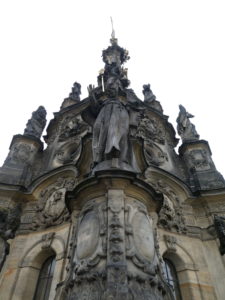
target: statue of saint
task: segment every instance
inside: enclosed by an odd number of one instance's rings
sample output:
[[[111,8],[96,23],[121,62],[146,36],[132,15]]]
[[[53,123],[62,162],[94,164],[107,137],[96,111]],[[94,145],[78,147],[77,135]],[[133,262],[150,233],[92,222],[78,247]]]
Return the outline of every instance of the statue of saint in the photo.
[[[187,112],[185,108],[181,105],[179,105],[180,112],[176,121],[177,121],[177,129],[178,133],[181,137],[183,142],[188,141],[192,141],[199,140],[199,136],[195,128],[195,124],[194,126],[190,121],[190,118],[194,117],[194,116]]]
[[[93,157],[94,165],[104,160],[109,160],[113,158],[119,158],[120,161],[127,163],[129,163],[128,145],[129,121],[129,115],[125,105],[120,100],[118,96],[119,91],[121,87],[121,81],[115,77],[111,77],[107,80],[106,89],[106,93],[107,99],[102,102],[97,102],[95,96],[93,87],[89,85],[89,91],[91,102],[92,108],[97,114],[96,119],[93,126],[93,139],[92,143]]]

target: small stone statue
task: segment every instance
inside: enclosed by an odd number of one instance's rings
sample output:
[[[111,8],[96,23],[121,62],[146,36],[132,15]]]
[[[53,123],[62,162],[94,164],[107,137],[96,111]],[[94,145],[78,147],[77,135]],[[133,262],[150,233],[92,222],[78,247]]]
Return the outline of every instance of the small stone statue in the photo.
[[[157,98],[156,97],[153,93],[150,87],[151,87],[150,84],[145,84],[147,85],[143,85],[143,91],[142,91],[144,95],[144,102],[150,106],[152,108],[160,112],[161,113],[163,113],[163,110],[161,105],[159,101],[155,99]]]
[[[45,109],[43,106],[39,106],[39,108],[35,111],[32,114],[32,115],[31,119],[29,119],[26,125],[26,127],[24,131],[24,135],[27,135],[35,137],[39,139],[40,138],[44,128],[46,124],[46,114],[47,114]]]
[[[187,112],[185,108],[181,105],[179,105],[180,112],[176,121],[177,121],[177,129],[178,133],[181,137],[183,142],[199,140],[199,136],[195,128],[195,125],[192,124],[189,119],[193,117],[195,117],[194,116]]]
[[[142,91],[144,95],[144,101],[149,103],[154,101],[155,99],[156,101],[156,97],[153,93],[150,87],[150,84],[145,84],[147,85],[143,85],[143,91]]]
[[[221,255],[224,255],[225,253],[225,217],[214,215],[214,224],[217,235],[220,242],[220,251]]]
[[[69,98],[74,99],[72,100],[80,101],[81,89],[81,84],[77,82],[76,81],[73,85],[71,93],[69,94]]]

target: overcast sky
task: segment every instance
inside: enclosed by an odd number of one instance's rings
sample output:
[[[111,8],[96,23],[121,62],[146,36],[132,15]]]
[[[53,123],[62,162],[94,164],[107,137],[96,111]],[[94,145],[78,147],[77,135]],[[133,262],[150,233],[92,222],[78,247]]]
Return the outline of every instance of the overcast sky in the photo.
[[[225,73],[225,44],[224,40],[225,22],[225,2],[217,0],[165,0],[113,1],[25,0],[1,0],[0,5],[0,95],[1,104],[0,135],[1,148],[0,153],[0,165],[8,155],[8,150],[13,134],[22,134],[26,124],[32,113],[40,105],[44,105],[48,113],[48,121],[53,117],[52,113],[58,111],[63,100],[69,94],[74,81],[80,82],[82,86],[82,98],[87,97],[87,84],[96,84],[96,78],[99,71],[104,65],[101,59],[101,51],[108,46],[111,33],[110,15],[114,20],[114,26],[119,45],[129,50],[131,58],[126,65],[131,86],[139,97],[143,100],[142,89],[143,84],[150,83],[153,91],[163,107],[164,111],[175,128],[179,104],[183,104],[189,112],[196,116],[192,120],[201,138],[208,141],[213,154],[212,158],[218,170],[225,176],[225,152],[224,125],[225,115],[224,111],[225,93],[224,87]]]

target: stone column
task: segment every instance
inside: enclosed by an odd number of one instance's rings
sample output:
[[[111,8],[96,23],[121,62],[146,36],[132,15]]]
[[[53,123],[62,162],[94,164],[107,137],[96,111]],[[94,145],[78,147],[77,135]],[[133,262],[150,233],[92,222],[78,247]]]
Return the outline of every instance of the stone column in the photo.
[[[156,214],[162,203],[161,195],[156,193],[150,186],[140,180],[136,179],[133,173],[125,171],[108,171],[96,173],[96,178],[90,178],[78,185],[72,193],[68,194],[67,202],[71,211],[77,213],[77,208],[80,207],[80,213],[78,219],[74,222],[74,231],[72,235],[71,248],[67,279],[59,285],[56,299],[81,300],[123,300],[137,299],[141,300],[156,299],[165,299],[166,287],[161,271],[155,238],[155,227],[151,215]]]

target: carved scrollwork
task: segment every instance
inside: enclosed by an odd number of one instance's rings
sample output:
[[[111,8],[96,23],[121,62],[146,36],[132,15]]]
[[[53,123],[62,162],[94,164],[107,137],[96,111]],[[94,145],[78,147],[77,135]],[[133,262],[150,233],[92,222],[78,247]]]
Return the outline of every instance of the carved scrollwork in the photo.
[[[68,139],[69,138],[76,137],[74,136],[81,138],[88,132],[89,126],[82,120],[80,116],[68,115],[63,119],[61,124],[60,125],[59,142],[62,142]]]
[[[188,155],[188,159],[191,167],[193,167],[198,171],[202,171],[209,170],[211,167],[212,161],[208,154],[207,154],[206,150],[202,149],[197,149],[195,150],[191,150]]]
[[[176,194],[172,188],[162,180],[157,180],[159,181],[155,182],[150,179],[145,180],[150,183],[155,189],[157,191],[163,194],[164,198],[163,204],[158,217],[158,225],[164,228],[169,230],[174,231],[185,233],[187,232],[186,223],[183,213],[183,207],[179,200],[178,196]],[[147,171],[146,174],[147,176]]]
[[[149,217],[147,213],[146,208],[139,203],[136,202],[132,205],[127,204],[125,209],[126,241],[126,254],[127,258],[131,259],[134,264],[139,268],[146,273],[150,275],[155,275],[156,262],[155,259],[156,255],[155,250],[153,230],[152,225],[152,221]]]
[[[94,201],[90,201],[82,210],[77,224],[77,228],[74,234],[72,245],[72,249],[71,258],[74,266],[71,270],[70,279],[70,284],[73,283],[88,280],[94,280],[95,276],[98,272],[103,272],[102,267],[100,270],[96,270],[95,268],[101,260],[101,259],[106,257],[106,221],[104,212],[105,208],[105,204],[98,204]]]
[[[50,185],[45,189],[41,192],[39,201],[37,205],[37,213],[33,220],[32,225],[32,229],[36,230],[39,228],[46,228],[50,226],[58,225],[69,219],[69,212],[65,204],[65,194],[67,190],[72,190],[76,183],[76,178],[72,177],[59,177],[56,182]]]
[[[144,141],[144,154],[147,164],[149,165],[153,164],[154,165],[159,166],[168,161],[168,155],[164,152],[155,144],[150,142]]]
[[[69,142],[61,146],[56,152],[54,161],[58,164],[64,164],[71,163],[76,164],[81,154],[82,148],[81,140],[79,139],[74,138]]]
[[[160,144],[165,144],[165,130],[161,124],[157,120],[157,119],[151,116],[151,118],[148,116],[144,114],[140,116],[140,121],[137,130],[137,137],[140,137],[147,141],[153,141]]]
[[[176,252],[177,248],[176,250],[177,242],[177,238],[174,236],[168,235],[164,235],[164,239],[166,243],[168,249],[172,252]]]

